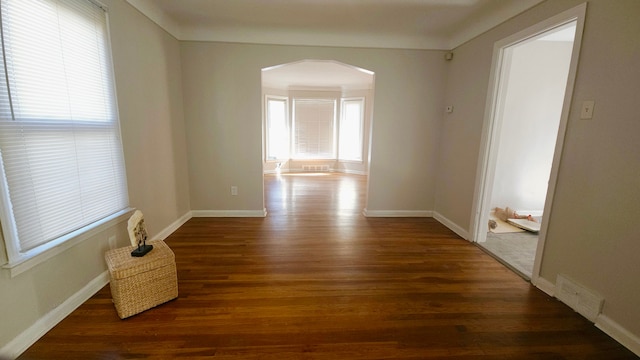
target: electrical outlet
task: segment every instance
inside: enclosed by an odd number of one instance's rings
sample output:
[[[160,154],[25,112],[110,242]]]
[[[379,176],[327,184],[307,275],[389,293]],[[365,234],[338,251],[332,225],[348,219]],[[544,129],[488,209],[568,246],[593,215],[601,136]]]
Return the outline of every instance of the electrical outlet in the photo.
[[[231,195],[236,196],[238,195],[238,187],[236,186],[231,186]]]
[[[591,119],[593,118],[593,114],[595,102],[592,100],[588,100],[590,101],[584,101],[582,104],[581,114],[580,119]]]
[[[453,111],[453,105],[449,105],[445,107],[447,108],[445,109],[447,113],[452,113]]]

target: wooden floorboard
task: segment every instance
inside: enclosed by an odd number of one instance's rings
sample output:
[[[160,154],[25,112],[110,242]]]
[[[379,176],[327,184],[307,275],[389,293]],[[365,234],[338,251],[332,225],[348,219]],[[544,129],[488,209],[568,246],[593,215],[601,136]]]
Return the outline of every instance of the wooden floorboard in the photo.
[[[269,175],[265,177],[266,218],[193,218],[165,240],[176,254],[179,285],[179,298],[125,320],[118,319],[107,285],[26,351],[20,359],[135,359],[139,358],[234,359],[637,359],[634,355],[563,304],[541,292],[472,244],[462,239],[432,218],[365,218],[362,214],[365,202],[366,178],[355,175],[334,174],[330,175]]]

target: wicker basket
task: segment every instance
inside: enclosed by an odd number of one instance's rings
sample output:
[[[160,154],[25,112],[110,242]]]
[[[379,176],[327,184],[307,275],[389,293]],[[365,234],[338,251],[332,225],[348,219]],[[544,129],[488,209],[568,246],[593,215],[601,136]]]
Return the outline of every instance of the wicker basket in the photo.
[[[112,297],[119,317],[123,319],[139,313],[178,297],[177,276],[174,253],[162,240],[148,241],[154,249],[143,257],[132,257],[131,252],[135,247],[125,247],[108,251],[105,256],[110,275],[110,285]]]

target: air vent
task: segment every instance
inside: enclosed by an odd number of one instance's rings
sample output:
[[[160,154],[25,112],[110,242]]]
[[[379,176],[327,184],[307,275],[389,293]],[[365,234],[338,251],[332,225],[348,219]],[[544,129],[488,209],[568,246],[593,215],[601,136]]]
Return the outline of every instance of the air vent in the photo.
[[[302,167],[303,171],[308,172],[328,172],[329,170],[329,166],[327,165],[303,165]]]
[[[598,315],[600,314],[604,301],[603,297],[562,275],[557,275],[555,297],[591,321],[595,321]]]

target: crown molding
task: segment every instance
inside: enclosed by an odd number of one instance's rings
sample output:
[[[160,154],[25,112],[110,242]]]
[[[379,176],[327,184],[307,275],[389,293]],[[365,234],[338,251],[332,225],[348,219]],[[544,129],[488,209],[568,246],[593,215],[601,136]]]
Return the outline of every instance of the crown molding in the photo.
[[[425,35],[383,35],[371,33],[317,32],[293,31],[289,29],[267,29],[255,27],[231,28],[211,24],[206,27],[189,26],[177,22],[152,0],[126,0],[129,4],[177,39],[181,41],[200,41],[282,45],[370,48],[410,49],[421,50],[451,50],[531,8],[546,0],[521,0],[503,3],[490,11],[480,15],[473,21],[466,24],[448,37],[440,37]]]

